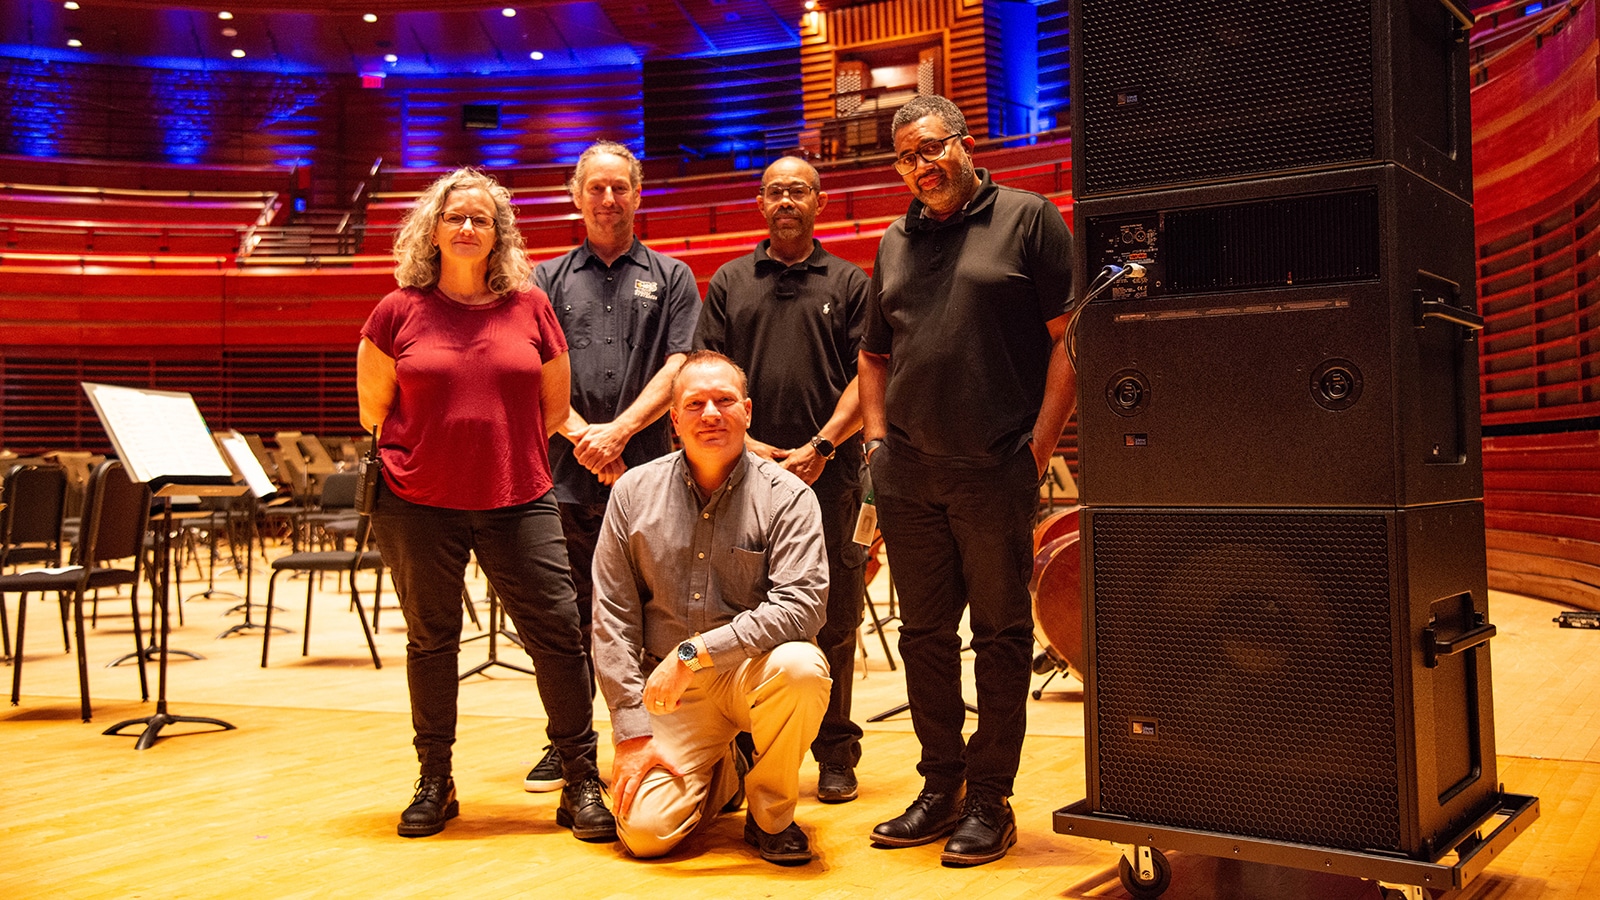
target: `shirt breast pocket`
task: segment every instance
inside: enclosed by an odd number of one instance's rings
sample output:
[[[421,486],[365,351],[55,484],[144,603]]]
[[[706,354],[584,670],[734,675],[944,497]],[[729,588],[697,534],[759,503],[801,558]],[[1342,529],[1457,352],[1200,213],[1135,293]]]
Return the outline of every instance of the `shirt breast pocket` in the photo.
[[[770,587],[766,552],[733,547],[726,555],[721,570],[723,600],[731,606],[742,609],[752,609],[764,601]]]

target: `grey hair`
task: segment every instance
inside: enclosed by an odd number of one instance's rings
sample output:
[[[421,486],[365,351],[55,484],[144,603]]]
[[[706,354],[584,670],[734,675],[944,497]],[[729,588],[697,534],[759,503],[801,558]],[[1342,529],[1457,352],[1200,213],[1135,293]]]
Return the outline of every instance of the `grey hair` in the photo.
[[[527,259],[524,237],[516,227],[510,192],[492,177],[474,168],[464,167],[443,176],[427,188],[404,219],[395,240],[396,278],[401,287],[432,288],[439,282],[441,252],[431,239],[442,211],[452,191],[475,188],[484,190],[493,200],[495,209],[496,241],[488,258],[487,287],[497,295],[518,289],[529,282],[532,268]]]
[[[954,103],[942,96],[930,94],[916,96],[897,111],[892,122],[892,133],[898,134],[901,129],[931,114],[938,116],[953,133],[968,134],[965,116]]]
[[[585,149],[578,159],[573,174],[567,184],[568,192],[576,199],[584,182],[589,164],[593,157],[602,154],[614,155],[624,160],[629,166],[630,187],[637,192],[642,183],[642,164],[624,144],[604,140],[596,142]]]

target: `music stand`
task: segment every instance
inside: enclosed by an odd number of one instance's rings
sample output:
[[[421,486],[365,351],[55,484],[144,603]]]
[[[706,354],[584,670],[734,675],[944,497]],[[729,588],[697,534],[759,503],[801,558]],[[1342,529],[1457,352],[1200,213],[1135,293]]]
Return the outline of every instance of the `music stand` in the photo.
[[[163,727],[176,723],[210,724],[229,731],[236,727],[220,719],[171,714],[167,706],[167,674],[169,653],[170,613],[172,495],[207,496],[239,496],[247,488],[233,484],[233,475],[213,442],[191,394],[120,387],[85,382],[81,383],[130,477],[149,486],[153,495],[163,499],[163,525],[156,542],[161,569],[155,603],[161,619],[157,708],[152,716],[123,720],[102,733],[112,736],[133,725],[146,726],[134,748],[145,750],[157,740]]]
[[[237,431],[216,434],[216,439],[233,471],[246,482],[250,494],[245,569],[245,592],[243,602],[227,610],[224,616],[240,610],[244,612],[244,621],[225,630],[218,635],[218,639],[264,626],[252,620],[253,549],[258,536],[256,528],[257,502],[276,492],[276,488],[243,436]],[[283,633],[288,633],[289,629],[278,626],[272,626]]]
[[[497,665],[530,675],[536,675],[533,670],[498,659],[497,636],[502,635],[522,647],[521,639],[511,632],[504,629],[505,616],[496,592],[491,585],[487,591],[489,603],[487,634],[466,639],[470,641],[486,636],[488,640],[488,656],[486,660],[461,674],[457,680],[464,680]],[[470,597],[464,589],[463,596],[470,606]]]

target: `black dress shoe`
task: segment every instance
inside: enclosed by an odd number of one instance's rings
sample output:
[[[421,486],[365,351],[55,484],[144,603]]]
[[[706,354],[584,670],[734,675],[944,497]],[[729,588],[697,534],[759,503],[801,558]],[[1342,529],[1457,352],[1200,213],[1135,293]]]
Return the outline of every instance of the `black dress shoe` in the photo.
[[[1017,840],[1014,812],[1004,798],[987,797],[975,794],[968,796],[962,810],[961,818],[941,854],[941,861],[947,866],[974,866],[1000,859]]]
[[[842,803],[856,799],[858,795],[858,783],[852,766],[842,764],[822,763],[819,767],[817,794],[818,800],[824,803]]]
[[[952,792],[941,792],[925,788],[902,815],[875,826],[871,836],[873,843],[896,848],[917,846],[934,841],[950,833],[960,818],[964,787]]]
[[[568,785],[563,789],[556,815],[558,825],[571,829],[574,836],[583,841],[602,842],[616,840],[616,821],[604,804],[601,783],[597,776],[591,776],[577,785]]]
[[[807,836],[794,821],[779,833],[769,833],[760,828],[752,818],[747,817],[744,833],[746,843],[756,847],[764,860],[780,865],[799,865],[809,862],[812,858]]]
[[[409,806],[403,811],[397,831],[400,836],[413,837],[433,835],[443,830],[447,821],[457,816],[459,811],[453,779],[447,775],[424,775],[418,780],[415,794]]]

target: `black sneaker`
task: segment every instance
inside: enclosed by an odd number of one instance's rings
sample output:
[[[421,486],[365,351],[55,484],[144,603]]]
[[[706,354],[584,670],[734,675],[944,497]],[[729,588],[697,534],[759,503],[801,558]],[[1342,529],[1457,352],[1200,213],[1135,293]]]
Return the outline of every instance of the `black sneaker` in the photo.
[[[842,764],[820,763],[817,791],[817,799],[824,803],[841,803],[855,800],[858,795],[858,783],[852,766]]]
[[[563,788],[565,784],[562,762],[559,751],[551,745],[546,745],[544,757],[529,771],[524,781],[524,790],[530,792],[550,792]]]
[[[447,775],[425,775],[418,779],[415,794],[409,806],[403,811],[397,831],[400,836],[409,837],[428,836],[442,831],[447,821],[457,816],[459,809],[453,779]]]
[[[578,784],[564,787],[556,815],[558,825],[571,829],[575,837],[585,841],[602,842],[616,840],[616,825],[614,817],[605,806],[600,779],[595,775]]]

